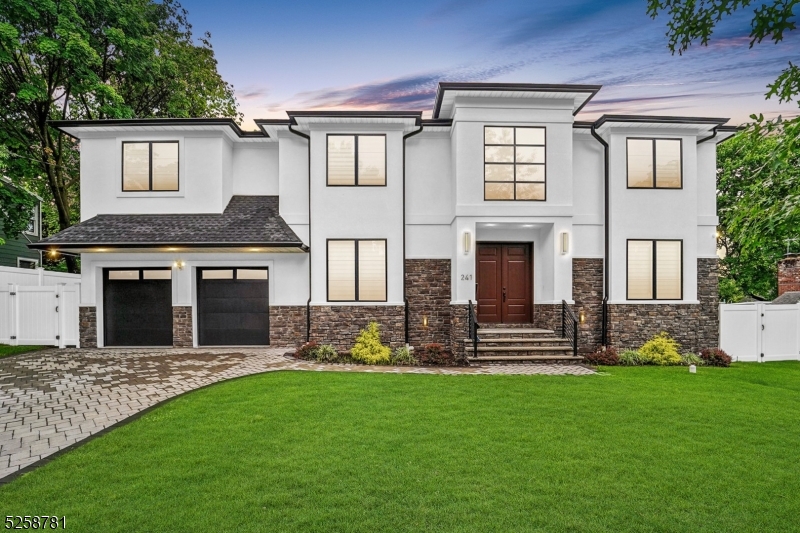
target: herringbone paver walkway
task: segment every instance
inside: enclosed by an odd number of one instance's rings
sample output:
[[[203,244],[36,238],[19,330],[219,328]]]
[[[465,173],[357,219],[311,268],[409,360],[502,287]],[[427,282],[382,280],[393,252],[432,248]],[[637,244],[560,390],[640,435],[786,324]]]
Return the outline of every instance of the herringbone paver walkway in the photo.
[[[373,367],[357,365],[317,364],[284,357],[285,349],[215,349],[83,349],[46,350],[0,359],[0,481],[15,472],[164,400],[206,385],[241,376],[279,370],[341,371],[437,374],[566,374],[581,375],[594,373],[590,368],[574,365],[494,365],[463,368],[407,367]]]

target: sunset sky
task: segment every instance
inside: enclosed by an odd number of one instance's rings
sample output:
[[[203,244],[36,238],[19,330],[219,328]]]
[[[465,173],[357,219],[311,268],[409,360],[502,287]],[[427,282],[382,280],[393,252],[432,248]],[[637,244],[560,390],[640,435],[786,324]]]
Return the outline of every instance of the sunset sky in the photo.
[[[183,0],[196,35],[210,30],[222,76],[234,85],[248,128],[253,128],[252,118],[285,118],[285,110],[322,109],[388,109],[421,110],[430,115],[437,81],[456,81],[603,84],[603,89],[578,117],[586,121],[605,113],[626,113],[730,117],[735,124],[747,121],[750,114],[796,116],[797,104],[764,99],[767,84],[800,55],[800,30],[778,45],[766,42],[749,49],[749,24],[752,12],[749,8],[718,28],[709,47],[696,46],[683,56],[671,55],[666,46],[666,17],[651,20],[646,13],[646,0],[550,0],[496,1],[474,0],[286,2],[248,0]]]

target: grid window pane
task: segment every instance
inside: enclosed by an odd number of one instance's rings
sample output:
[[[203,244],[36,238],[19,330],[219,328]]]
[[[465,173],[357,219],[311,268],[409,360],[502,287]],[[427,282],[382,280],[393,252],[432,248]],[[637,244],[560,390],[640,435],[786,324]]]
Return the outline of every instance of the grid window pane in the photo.
[[[545,183],[526,183],[516,182],[516,199],[521,200],[545,200]]]
[[[514,143],[514,129],[510,127],[487,127],[484,129],[485,137],[485,144],[489,145],[492,144],[503,144],[510,145]]]
[[[149,143],[123,143],[123,191],[145,191],[149,190]]]
[[[355,185],[355,136],[346,136],[332,135],[328,137],[328,185]]]
[[[545,166],[537,164],[521,164],[516,166],[516,180],[524,182],[545,182]]]
[[[652,299],[653,281],[653,241],[628,241],[628,263],[627,267],[628,275],[628,299]]]
[[[676,139],[656,139],[656,187],[665,188],[681,188],[681,141]]]
[[[360,240],[358,244],[358,301],[386,301],[386,242],[382,240]]]
[[[163,191],[178,191],[178,142],[170,142],[168,143],[152,143],[152,190]]]
[[[485,164],[485,181],[514,181],[514,165],[508,164]]]
[[[225,269],[221,270],[202,270],[202,279],[233,279],[233,269]]]
[[[355,301],[356,297],[355,288],[355,250],[356,244],[354,240],[349,240],[345,241],[328,241],[328,299],[331,301]]]
[[[516,149],[516,163],[545,163],[545,148],[542,146],[518,146]]]
[[[128,270],[122,271],[117,270],[113,271],[108,271],[108,278],[111,280],[139,280],[139,270]]]
[[[385,158],[386,138],[383,136],[358,136],[358,185],[385,185],[386,181],[386,167]]]
[[[516,145],[545,145],[545,128],[536,128],[516,128]]]
[[[168,280],[172,279],[172,270],[160,269],[162,270],[143,270],[143,279],[148,280]]]
[[[485,162],[490,163],[494,162],[497,163],[513,163],[514,159],[514,148],[511,146],[485,146]]]
[[[485,200],[514,200],[514,183],[493,183],[487,182],[485,185]]]
[[[682,245],[681,241],[656,241],[656,299],[681,299]]]
[[[627,139],[628,187],[653,187],[653,144],[651,140],[647,139]]]
[[[237,269],[236,278],[242,280],[268,280],[268,271],[265,269]]]

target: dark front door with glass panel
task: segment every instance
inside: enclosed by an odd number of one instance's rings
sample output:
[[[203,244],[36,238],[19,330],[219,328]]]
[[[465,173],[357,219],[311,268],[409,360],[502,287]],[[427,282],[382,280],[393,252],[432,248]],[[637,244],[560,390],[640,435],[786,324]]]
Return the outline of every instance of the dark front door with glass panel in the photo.
[[[210,346],[233,345],[269,345],[269,293],[268,270],[264,268],[199,268],[197,273],[198,293],[198,340],[200,345]]]
[[[530,243],[477,243],[476,273],[478,313],[477,320],[482,323],[530,323],[532,319],[532,265]]]
[[[104,345],[109,346],[172,346],[172,271],[168,268],[161,269],[105,269],[103,277],[103,293]]]

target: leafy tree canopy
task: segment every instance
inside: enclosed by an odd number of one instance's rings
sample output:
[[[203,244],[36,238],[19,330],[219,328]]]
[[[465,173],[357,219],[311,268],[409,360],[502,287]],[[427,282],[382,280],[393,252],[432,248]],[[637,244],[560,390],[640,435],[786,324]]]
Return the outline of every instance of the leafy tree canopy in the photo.
[[[45,230],[65,229],[77,219],[79,193],[78,148],[75,142],[47,125],[47,120],[166,117],[230,117],[241,119],[231,85],[224,81],[218,72],[209,34],[196,41],[193,36],[186,12],[176,0],[4,0],[0,4],[0,144],[8,149],[7,175],[16,182],[25,183],[45,199]]]

